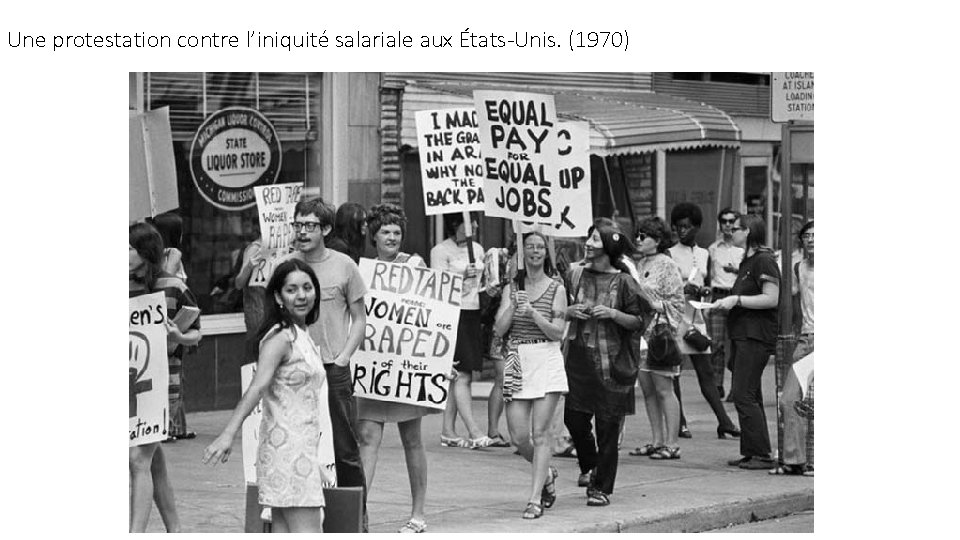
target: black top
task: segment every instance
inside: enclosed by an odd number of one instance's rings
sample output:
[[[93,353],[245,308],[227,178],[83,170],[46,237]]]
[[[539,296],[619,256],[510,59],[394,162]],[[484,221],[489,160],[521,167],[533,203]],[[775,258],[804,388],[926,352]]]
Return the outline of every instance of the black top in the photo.
[[[766,309],[748,309],[738,306],[731,309],[728,318],[728,331],[730,339],[754,339],[772,346],[776,345],[778,318],[778,307]],[[780,271],[772,251],[766,248],[762,248],[741,262],[736,282],[732,288],[731,295],[751,296],[761,294],[763,282],[771,282],[780,285]]]

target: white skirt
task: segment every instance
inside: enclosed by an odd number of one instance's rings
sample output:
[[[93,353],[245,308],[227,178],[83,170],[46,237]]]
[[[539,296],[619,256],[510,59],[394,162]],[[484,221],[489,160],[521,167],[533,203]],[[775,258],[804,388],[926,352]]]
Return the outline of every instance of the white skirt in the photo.
[[[512,399],[538,399],[544,397],[547,393],[554,392],[566,393],[568,389],[567,380],[559,341],[549,341],[547,342],[518,345],[518,353],[522,376],[521,391],[513,395]]]

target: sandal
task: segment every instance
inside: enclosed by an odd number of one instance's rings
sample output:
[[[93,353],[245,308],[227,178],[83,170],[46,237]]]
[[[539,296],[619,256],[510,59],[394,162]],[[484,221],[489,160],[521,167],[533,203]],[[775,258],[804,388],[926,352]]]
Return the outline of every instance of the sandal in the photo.
[[[553,457],[576,457],[576,451],[574,446],[570,445],[565,448],[562,451],[553,453]]]
[[[445,437],[441,435],[441,447],[464,448],[470,445],[466,440],[461,437]]]
[[[536,519],[542,517],[544,510],[542,505],[532,502],[528,502],[522,516],[523,519]]]
[[[648,456],[658,451],[663,447],[652,444],[646,444],[641,447],[638,447],[633,450],[629,452],[629,455],[636,456]]]
[[[546,481],[543,486],[541,494],[541,502],[544,508],[551,508],[554,504],[556,500],[556,491],[555,482],[558,476],[558,470],[553,466],[549,466],[548,473]]]
[[[484,435],[479,438],[475,439],[468,439],[467,446],[472,449],[479,449],[489,447],[493,443],[493,439]]]
[[[187,440],[191,439],[196,438],[197,435],[196,432],[189,431],[184,433],[180,435],[176,435],[174,438],[181,440],[179,439]]]
[[[494,437],[490,438],[490,444],[486,445],[490,447],[502,448],[511,447],[511,442],[507,441],[499,434]]]
[[[396,532],[401,533],[424,533],[427,527],[425,521],[419,519],[411,518]]]
[[[783,464],[772,469],[767,472],[771,475],[791,475],[798,476],[803,475],[805,471],[805,467],[803,465],[799,465]]]
[[[609,496],[601,491],[596,489],[589,489],[587,495],[587,506],[593,506],[597,507],[602,506],[606,506],[610,504]]]
[[[665,460],[680,459],[680,447],[670,447],[664,446],[659,449],[655,452],[649,455],[649,459],[660,460]]]

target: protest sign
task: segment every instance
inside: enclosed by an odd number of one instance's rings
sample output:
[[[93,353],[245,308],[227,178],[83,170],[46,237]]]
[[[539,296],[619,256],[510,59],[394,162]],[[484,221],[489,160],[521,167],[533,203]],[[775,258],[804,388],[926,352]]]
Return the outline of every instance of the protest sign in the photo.
[[[805,397],[808,391],[810,380],[813,375],[814,369],[814,354],[812,352],[793,363],[792,368],[800,385],[802,396]]]
[[[484,209],[484,196],[481,185],[483,165],[480,156],[480,147],[476,112],[472,107],[451,109],[419,111],[415,114],[423,191],[425,214],[432,215]]]
[[[358,397],[411,404],[443,410],[448,393],[448,375],[451,369],[456,342],[463,282],[463,276],[444,271],[361,258],[360,272],[368,291],[365,298],[366,326],[360,346],[352,359],[354,367],[354,390]]]
[[[169,107],[165,107],[143,113],[131,113],[129,120],[129,219],[130,223],[177,208],[179,204],[176,169],[173,151],[173,144],[169,118]]]
[[[335,458],[332,439],[332,426],[329,414],[328,399],[328,387],[326,380],[321,387],[317,402],[320,410],[318,421],[319,437],[318,460],[326,479],[324,485],[328,487],[336,485],[336,479]],[[262,401],[259,401],[253,411],[244,419],[241,430],[241,444],[244,478],[247,484],[257,484],[256,464],[261,422],[263,417]],[[256,373],[257,364],[246,364],[241,367],[241,385],[242,393],[246,393]]]
[[[527,93],[494,91],[474,91],[474,98],[480,135],[486,215],[555,225],[560,223],[558,193],[556,188],[558,151],[557,120],[553,96]]]
[[[129,447],[162,441],[168,437],[168,384],[169,378],[167,352],[166,299],[163,292],[129,298]]]
[[[261,254],[266,258],[271,258],[285,254],[289,251],[294,235],[292,228],[295,206],[300,200],[303,186],[300,182],[274,185],[257,186],[253,188],[255,196],[262,242]]]

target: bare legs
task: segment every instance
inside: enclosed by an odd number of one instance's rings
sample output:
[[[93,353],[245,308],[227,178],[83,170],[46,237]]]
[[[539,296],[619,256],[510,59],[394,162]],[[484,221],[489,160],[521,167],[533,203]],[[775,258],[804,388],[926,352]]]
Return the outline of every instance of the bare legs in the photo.
[[[488,404],[487,412],[488,416],[488,420],[487,437],[494,438],[499,435],[499,422],[504,410],[503,391],[504,360],[494,358],[495,376],[494,382],[487,400]]]
[[[471,403],[471,385],[472,373],[459,371],[457,378],[450,387],[450,396],[448,397],[443,417],[442,437],[456,438],[455,424],[458,412],[468,432],[469,439],[478,439],[483,435],[473,418]]]
[[[638,377],[644,397],[645,406],[650,423],[655,446],[665,445],[671,447],[678,446],[677,442],[680,419],[679,403],[674,393],[672,377],[669,377],[641,370]]]
[[[421,419],[417,418],[404,422],[399,422],[398,427],[403,447],[412,496],[412,507],[411,518],[424,520],[424,509],[427,484],[427,465],[426,454],[421,437]],[[359,425],[361,439],[360,444],[360,454],[366,480],[368,493],[371,488],[378,460],[378,455],[383,433],[383,423],[367,420],[360,420]]]
[[[281,508],[275,507],[271,509],[272,519],[272,531],[276,533],[319,533],[323,532],[322,528],[324,515],[323,511],[323,507],[289,507]]]
[[[156,502],[167,532],[180,532],[180,522],[176,510],[173,490],[166,467],[165,456],[158,442],[129,448],[129,463],[131,487],[130,516],[129,532],[146,532],[153,501]]]
[[[511,439],[518,448],[522,457],[533,465],[529,502],[541,503],[541,491],[546,480],[551,453],[550,427],[559,398],[559,393],[548,393],[544,398],[533,400],[514,400],[506,405],[507,420]]]

